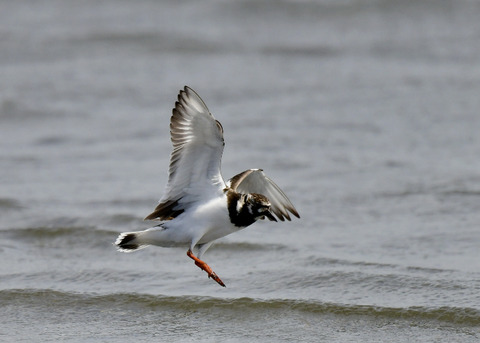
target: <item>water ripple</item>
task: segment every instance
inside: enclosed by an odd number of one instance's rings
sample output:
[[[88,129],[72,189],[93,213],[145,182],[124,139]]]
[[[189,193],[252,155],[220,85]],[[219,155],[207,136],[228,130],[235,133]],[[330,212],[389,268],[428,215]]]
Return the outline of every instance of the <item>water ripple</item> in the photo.
[[[107,294],[103,295],[70,293],[45,289],[9,289],[0,291],[0,306],[18,305],[35,306],[47,306],[58,309],[82,306],[100,308],[142,308],[146,310],[152,310],[169,308],[173,310],[184,311],[199,311],[214,308],[218,311],[245,313],[250,312],[266,312],[272,310],[281,310],[301,312],[322,315],[333,315],[345,317],[356,316],[363,316],[374,320],[379,318],[396,320],[439,321],[457,325],[470,326],[480,326],[480,311],[472,308],[456,307],[445,307],[433,308],[418,306],[402,308],[328,303],[306,300],[280,299],[258,299],[245,297],[232,299],[200,296],[170,296],[128,293]]]

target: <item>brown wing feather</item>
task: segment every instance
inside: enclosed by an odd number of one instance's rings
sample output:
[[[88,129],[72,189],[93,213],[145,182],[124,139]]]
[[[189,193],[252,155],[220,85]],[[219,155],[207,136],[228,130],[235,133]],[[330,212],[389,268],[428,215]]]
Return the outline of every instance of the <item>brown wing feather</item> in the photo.
[[[180,199],[176,201],[168,201],[160,203],[151,214],[150,214],[143,220],[171,220],[179,215],[184,212],[184,209],[175,208],[179,205],[178,204]]]
[[[246,170],[236,175],[229,180],[230,184],[230,188],[232,188],[232,190],[236,191],[238,187],[244,179],[254,171],[256,170],[254,169],[248,169],[250,170]],[[258,169],[261,170],[262,172],[262,169]]]

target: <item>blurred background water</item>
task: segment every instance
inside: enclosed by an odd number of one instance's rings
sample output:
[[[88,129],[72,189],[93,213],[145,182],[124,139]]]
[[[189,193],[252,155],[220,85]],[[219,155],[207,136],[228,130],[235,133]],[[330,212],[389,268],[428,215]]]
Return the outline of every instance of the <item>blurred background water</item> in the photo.
[[[480,337],[480,61],[480,3],[472,0],[416,1],[399,0],[169,1],[20,1],[0,1],[0,308],[0,341],[126,342],[132,340],[182,342],[295,342],[477,342]],[[281,224],[262,222],[221,240],[203,256],[228,286],[222,290],[187,258],[185,249],[148,248],[133,254],[119,254],[112,244],[119,232],[150,227],[142,218],[154,208],[166,181],[170,151],[169,118],[179,89],[188,84],[198,92],[225,129],[224,178],[248,168],[263,168],[287,193],[303,218]]]

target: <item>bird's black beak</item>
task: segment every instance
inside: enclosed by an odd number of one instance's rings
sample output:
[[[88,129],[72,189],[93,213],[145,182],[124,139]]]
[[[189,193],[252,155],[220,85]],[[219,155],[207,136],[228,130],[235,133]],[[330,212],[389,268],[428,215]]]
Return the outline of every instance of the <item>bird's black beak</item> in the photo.
[[[269,209],[268,211],[267,211],[264,213],[265,215],[269,220],[277,222],[277,220],[272,214]]]

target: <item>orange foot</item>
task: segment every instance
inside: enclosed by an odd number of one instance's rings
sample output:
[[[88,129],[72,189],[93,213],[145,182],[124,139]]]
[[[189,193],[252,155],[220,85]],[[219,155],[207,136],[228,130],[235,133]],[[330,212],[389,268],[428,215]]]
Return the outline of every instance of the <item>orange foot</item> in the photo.
[[[217,282],[220,286],[226,287],[224,283],[222,281],[208,265],[208,264],[201,260],[196,257],[190,249],[187,252],[187,256],[194,260],[196,265],[207,273],[209,278],[211,278]]]

